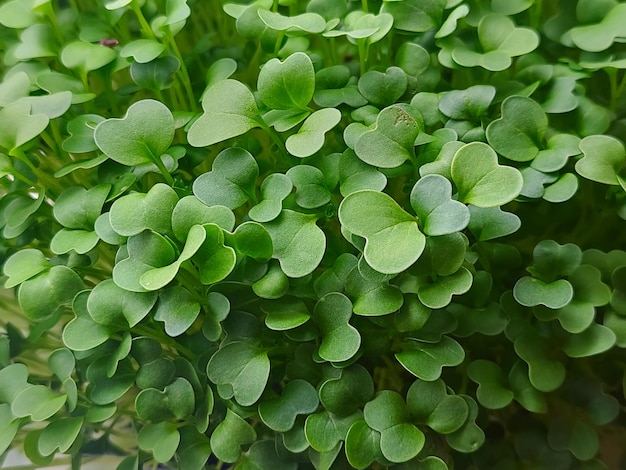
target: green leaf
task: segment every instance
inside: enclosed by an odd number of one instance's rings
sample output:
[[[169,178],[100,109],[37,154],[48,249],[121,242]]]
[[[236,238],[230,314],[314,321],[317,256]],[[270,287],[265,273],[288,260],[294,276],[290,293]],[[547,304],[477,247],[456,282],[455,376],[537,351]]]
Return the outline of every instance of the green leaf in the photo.
[[[72,269],[62,265],[52,267],[47,271],[25,281],[20,285],[18,292],[18,302],[26,318],[32,321],[41,321],[52,316],[62,307],[71,304],[75,294],[83,289],[83,282],[79,275]]]
[[[54,216],[64,227],[72,229],[93,230],[96,219],[100,216],[101,211],[111,188],[109,184],[99,184],[87,190],[81,187],[72,187],[62,193],[57,199],[53,208],[53,212]]]
[[[507,16],[495,14],[489,14],[482,17],[478,25],[478,39],[482,50],[481,52],[462,46],[455,47],[452,51],[452,59],[457,63],[465,67],[472,67],[479,66],[491,71],[501,71],[510,67],[513,57],[529,54],[539,46],[539,36],[533,29],[522,27],[517,27],[513,21]]]
[[[214,144],[243,134],[252,128],[261,126],[263,122],[253,95],[243,83],[230,79],[219,81],[206,91],[202,99],[203,115],[194,122],[190,128],[187,137],[189,144],[195,147],[209,146]]]
[[[579,334],[569,336],[563,347],[563,351],[570,357],[578,358],[579,357],[586,357],[596,355],[604,352],[612,348],[616,341],[616,335],[612,330],[602,325],[596,324],[592,324],[591,326]]]
[[[259,415],[262,421],[271,429],[275,431],[284,433],[291,429],[294,425],[298,415],[308,415],[317,409],[319,402],[317,392],[311,384],[303,380],[293,380],[288,383],[283,390],[281,396],[273,399],[265,400],[259,404]]]
[[[53,454],[57,450],[62,453],[66,453],[74,443],[80,433],[84,418],[82,417],[72,417],[68,418],[62,418],[52,422],[40,433],[38,441],[38,449],[41,454],[45,456]]]
[[[196,405],[194,391],[190,383],[184,378],[178,377],[168,385],[162,391],[155,388],[147,388],[139,392],[135,400],[135,406],[138,414],[142,419],[156,423],[176,419],[181,420],[186,418],[192,414]]]
[[[90,43],[81,41],[75,41],[66,45],[61,52],[60,59],[64,66],[70,69],[77,69],[83,76],[89,72],[101,68],[115,60],[117,56],[117,52],[113,49]]]
[[[392,462],[399,463],[410,460],[420,452],[425,442],[425,435],[416,427],[409,423],[409,413],[402,397],[395,392],[386,390],[378,393],[376,397],[365,405],[363,412],[365,421],[369,427],[381,433],[380,442],[380,448],[385,458]]]
[[[407,392],[406,401],[413,421],[427,425],[438,433],[443,434],[450,434],[460,429],[465,423],[468,417],[469,409],[468,404],[461,396],[449,395],[442,379],[432,381],[416,380],[409,388]]]
[[[20,147],[36,137],[44,131],[48,125],[49,121],[48,117],[42,114],[31,114],[31,104],[22,101],[18,101],[0,109],[0,147],[6,150],[9,154],[16,149]]]
[[[289,169],[286,174],[291,180],[296,189],[295,198],[296,203],[301,207],[307,209],[312,209],[320,207],[327,204],[331,201],[331,194],[326,186],[324,175],[318,168],[308,165],[298,165]]]
[[[11,412],[11,408],[9,404],[3,402],[0,406],[0,453],[4,454],[11,445],[20,427],[20,421],[16,419]],[[0,16],[2,13],[0,9]]]
[[[251,443],[257,439],[257,435],[253,427],[237,414],[229,409],[227,409],[225,419],[216,427],[211,436],[210,443],[212,451],[217,458],[228,463],[233,463],[237,461],[241,454],[241,447]]]
[[[263,67],[259,73],[257,85],[261,101],[271,109],[301,109],[306,110],[309,103],[312,99],[315,85],[315,74],[312,62],[307,54],[299,52],[288,56],[284,61],[274,58],[268,61]]]
[[[271,262],[267,271],[261,278],[255,281],[252,285],[253,292],[258,296],[265,299],[277,299],[282,297],[289,291],[289,279],[283,272],[277,262]],[[294,328],[303,324],[308,320],[310,316],[305,306],[306,316],[303,311],[297,315],[293,315],[292,305],[286,304],[284,309],[273,305],[267,308],[268,317],[266,317],[266,323],[270,329],[284,330]]]
[[[566,371],[564,365],[559,360],[555,359],[550,346],[546,340],[533,332],[521,334],[515,341],[514,345],[516,353],[529,365],[529,378],[531,383],[538,391],[549,392],[554,390],[561,386],[565,378]]]
[[[163,463],[168,462],[174,455],[180,443],[180,434],[175,423],[167,422],[162,422],[157,424],[146,424],[139,432],[137,439],[138,444],[140,449],[152,453],[155,461]]]
[[[331,413],[344,417],[352,414],[363,405],[374,397],[374,385],[372,377],[364,367],[358,364],[353,364],[345,368],[337,370],[336,375],[323,381],[319,387],[318,391],[321,403],[324,408]]]
[[[503,373],[500,368],[496,363],[485,360],[477,360],[472,362],[468,368],[468,375],[470,379],[478,384],[476,396],[481,405],[491,409],[499,409],[508,406],[513,399],[514,393],[509,388]]]
[[[367,189],[375,191],[382,191],[385,187],[387,183],[387,179],[385,175],[376,169],[359,159],[351,149],[347,149],[341,156],[339,166],[340,192],[345,197],[354,192]]]
[[[308,157],[316,153],[323,147],[325,134],[337,125],[341,119],[341,112],[334,108],[324,108],[314,112],[306,119],[301,127],[296,134],[293,134],[287,138],[285,145],[288,151],[293,155],[300,158]]]
[[[93,288],[89,294],[86,307],[92,319],[97,323],[105,327],[124,327],[126,323],[132,327],[136,325],[151,311],[157,300],[157,294],[153,293],[131,292],[120,287],[111,279],[103,280]]]
[[[426,242],[426,237],[420,232],[416,218],[404,211],[388,194],[366,190],[350,194],[342,202],[339,208],[339,219],[343,227],[350,232],[366,239],[364,254],[366,260],[370,266],[381,273],[394,274],[402,272],[414,263],[422,253]]]
[[[261,309],[266,314],[265,323],[268,328],[275,331],[284,331],[296,328],[304,324],[309,320],[311,316],[305,304],[301,300],[293,298],[286,298],[276,302],[266,302],[262,304]]]
[[[428,0],[426,1],[414,0],[401,1],[403,2],[393,1],[384,2],[381,11],[393,15],[394,21],[394,27],[401,30],[416,33],[425,32],[437,28],[441,25],[443,12],[446,5],[446,0]]]
[[[326,22],[323,17],[315,13],[306,13],[298,15],[286,16],[267,10],[259,9],[258,14],[262,21],[270,28],[277,31],[283,31],[295,36],[308,33],[313,34],[318,34],[323,32],[326,28]]]
[[[128,243],[120,249],[120,258],[114,267],[112,274],[114,282],[123,289],[134,292],[149,292],[141,283],[141,279],[143,274],[154,269],[166,266],[174,262],[175,256],[175,252],[171,243],[163,236],[155,232],[149,230],[145,230],[139,234],[133,236],[128,239]]]
[[[580,175],[590,180],[609,185],[619,185],[623,177],[622,175],[626,158],[626,152],[622,143],[616,139],[610,136],[599,135],[587,136],[579,142],[580,149],[583,153],[583,158],[576,162],[575,168]]]
[[[525,276],[518,280],[515,285],[513,292],[516,300],[522,305],[529,307],[540,305],[544,305],[549,308],[554,309],[558,309],[567,305],[573,298],[574,292],[571,284],[567,280],[561,279],[548,283],[538,279]]]
[[[464,360],[465,352],[463,348],[454,340],[444,335],[439,343],[428,343],[417,341],[412,341],[404,351],[395,354],[396,358],[404,368],[420,379],[428,381],[433,381],[438,379],[442,372],[443,367],[451,367],[459,365]]]
[[[569,32],[572,42],[579,48],[586,51],[595,52],[606,50],[615,42],[619,42],[623,35],[621,27],[626,16],[626,7],[620,4],[616,4],[600,21],[589,25],[580,25],[572,28]]]
[[[157,305],[154,314],[155,320],[164,322],[164,326],[166,333],[170,336],[175,337],[181,335],[191,327],[200,313],[201,307],[195,298],[186,288],[179,286],[172,286],[160,292]]]
[[[63,343],[72,350],[77,351],[85,351],[96,347],[105,342],[115,330],[113,327],[101,325],[93,320],[88,311],[87,306],[89,291],[80,291],[74,298],[72,308],[75,315],[75,318],[66,324],[62,334]]]
[[[511,160],[521,162],[531,161],[540,154],[548,126],[547,116],[538,103],[530,98],[522,96],[511,96],[503,101],[501,109],[502,116],[487,126],[486,135],[489,143],[498,153]]]
[[[475,85],[463,90],[453,90],[443,94],[439,102],[439,110],[445,115],[452,119],[478,121],[482,115],[486,113],[496,94],[496,90],[493,86],[485,85]]]
[[[521,220],[516,214],[502,211],[499,207],[494,207],[484,208],[468,205],[470,216],[468,227],[474,236],[479,241],[485,241],[506,236],[516,232],[521,226]]]
[[[110,211],[110,223],[113,230],[120,235],[125,236],[137,235],[148,229],[165,235],[172,231],[171,223],[173,210],[179,200],[178,195],[170,186],[162,183],[157,183],[146,193],[131,193],[116,200],[112,205]]]
[[[180,68],[180,62],[175,56],[165,56],[150,61],[146,63],[133,62],[130,67],[130,74],[133,81],[140,87],[157,92],[171,87],[174,81],[174,75]]]
[[[21,29],[28,27],[38,20],[39,16],[33,8],[33,2],[18,0],[13,0],[4,3],[0,8],[0,24],[1,24],[8,28]]]
[[[478,207],[493,207],[502,205],[509,202],[519,195],[523,184],[522,176],[518,170],[511,167],[499,165],[495,151],[485,143],[475,142],[463,146],[456,153],[452,162],[451,173],[453,181],[459,192],[459,200],[467,204],[472,204]]]
[[[359,136],[354,145],[354,151],[361,160],[370,165],[383,168],[395,168],[414,157],[414,146],[415,140],[423,127],[423,120],[417,111],[408,105],[400,104],[395,104],[384,109],[377,115],[375,127],[365,132]]]
[[[147,163],[160,162],[160,158],[169,147],[173,140],[175,130],[173,114],[162,102],[146,99],[137,102],[130,106],[124,117],[107,119],[96,126],[94,134],[94,140],[100,150],[113,160],[124,165],[132,166]]]
[[[452,184],[442,176],[434,174],[425,176],[418,180],[411,191],[410,197],[411,205],[415,211],[425,234],[429,236],[439,236],[461,231],[466,227],[470,219],[470,213],[466,205],[452,199]]]
[[[209,380],[217,385],[223,384],[232,387],[234,399],[243,406],[252,405],[259,399],[265,388],[270,373],[270,363],[266,350],[242,341],[233,341],[220,348],[211,358],[207,366],[207,373]]]
[[[464,399],[469,409],[469,413],[466,421],[460,429],[446,436],[447,443],[455,450],[464,453],[469,453],[474,452],[484,444],[485,440],[485,435],[481,428],[476,425],[475,421],[478,416],[479,410],[477,405],[473,399],[465,395],[459,396]]]
[[[212,170],[199,176],[193,183],[193,191],[195,196],[208,206],[221,205],[234,209],[242,205],[250,199],[256,200],[255,189],[256,180],[259,174],[259,169],[255,159],[246,149],[235,147],[231,147],[220,152],[213,163]]]
[[[283,209],[280,216],[274,220],[263,224],[271,236],[274,249],[273,257],[279,261],[282,270],[288,277],[297,278],[310,274],[319,264],[324,254],[326,246],[326,238],[323,231],[316,224],[316,216]]]
[[[98,148],[95,142],[94,137],[95,127],[106,118],[95,114],[84,114],[74,118],[67,123],[67,130],[70,136],[62,142],[62,147],[66,152],[75,153],[82,153],[94,151]]]
[[[385,72],[381,72],[373,70],[368,71],[359,78],[358,85],[359,92],[372,104],[383,107],[396,103],[401,96],[405,93],[408,83],[407,76],[403,69],[393,66],[388,68]]]
[[[29,417],[33,421],[45,421],[56,413],[62,408],[66,401],[67,395],[57,395],[44,385],[30,385],[22,390],[13,398],[11,405],[11,411],[14,416],[19,417]]]
[[[230,208],[220,205],[216,205],[208,206],[202,202],[195,196],[190,195],[182,198],[177,202],[172,212],[172,230],[174,234],[179,241],[184,242],[188,237],[188,233],[194,225],[214,224],[227,231],[233,231],[235,224],[235,216]]]
[[[40,250],[32,248],[27,248],[16,252],[7,259],[3,267],[3,272],[8,278],[5,283],[4,287],[8,289],[14,287],[43,272],[52,266]]]
[[[361,338],[358,330],[348,323],[352,313],[352,304],[348,298],[342,294],[337,292],[331,292],[323,297],[315,304],[314,317],[321,331],[322,339],[318,353],[321,358],[327,361],[334,362],[341,362],[346,361],[353,357],[358,351],[361,344]]]
[[[344,417],[340,417],[326,411],[311,414],[306,418],[305,425],[305,433],[307,440],[313,449],[319,452],[323,453],[332,451],[345,437],[350,427],[361,415],[360,411]]]
[[[364,420],[357,420],[350,428],[346,437],[345,450],[348,461],[353,468],[360,469],[364,469],[369,468],[371,464],[382,456],[380,448],[381,438],[381,434],[368,426]]]
[[[261,201],[249,210],[249,217],[258,222],[268,222],[278,217],[281,213],[283,200],[290,194],[293,188],[293,184],[290,178],[283,174],[279,173],[272,173],[266,177],[260,187]]]
[[[128,58],[131,57],[138,63],[147,63],[159,57],[165,50],[166,46],[154,40],[148,39],[137,39],[126,44],[120,51],[120,57]]]

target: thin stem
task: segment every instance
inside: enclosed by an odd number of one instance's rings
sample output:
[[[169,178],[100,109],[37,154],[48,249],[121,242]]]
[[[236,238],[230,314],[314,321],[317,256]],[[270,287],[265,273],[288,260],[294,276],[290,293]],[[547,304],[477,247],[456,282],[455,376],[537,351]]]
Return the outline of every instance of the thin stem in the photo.
[[[143,34],[148,37],[152,39],[156,39],[156,37],[145,17],[138,2],[133,0],[131,3],[131,7],[137,18],[140,24],[141,29]]]
[[[149,327],[145,325],[136,325],[133,329],[133,331],[142,335],[158,339],[161,343],[166,345],[177,351],[183,355],[189,358],[193,358],[195,356],[193,352],[187,348],[170,337],[159,331]]]
[[[184,60],[176,42],[170,31],[168,31],[168,40],[173,51],[180,63],[180,72],[182,76],[183,85],[185,89],[191,110],[197,111],[197,105],[191,84],[191,81],[186,64]]]
[[[365,13],[368,13],[369,11],[368,4],[368,0],[361,0],[362,8]]]

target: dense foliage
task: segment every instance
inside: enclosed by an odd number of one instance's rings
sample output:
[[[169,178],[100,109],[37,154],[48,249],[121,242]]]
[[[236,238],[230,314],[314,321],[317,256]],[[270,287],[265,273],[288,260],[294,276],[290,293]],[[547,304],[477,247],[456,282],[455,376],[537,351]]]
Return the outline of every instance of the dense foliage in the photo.
[[[329,469],[617,469],[618,459],[612,442],[625,442],[626,254],[626,120],[626,4],[613,0],[262,0],[241,3],[213,0],[4,0],[0,5],[0,178],[0,249],[4,276],[0,320],[0,453],[19,447],[37,468],[65,457],[75,469],[90,455],[121,454],[120,470],[144,468]]]

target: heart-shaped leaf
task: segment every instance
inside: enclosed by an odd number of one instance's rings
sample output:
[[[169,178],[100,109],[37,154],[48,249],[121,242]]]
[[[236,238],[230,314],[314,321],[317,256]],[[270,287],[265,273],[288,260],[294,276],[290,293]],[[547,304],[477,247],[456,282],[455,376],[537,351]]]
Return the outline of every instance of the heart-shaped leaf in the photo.
[[[160,292],[156,309],[153,316],[155,320],[164,322],[164,327],[167,334],[173,337],[181,335],[190,328],[200,313],[201,306],[193,296],[186,288],[179,286],[173,286]]]
[[[119,235],[126,236],[137,235],[148,229],[165,235],[172,231],[171,223],[173,210],[179,199],[177,193],[169,186],[158,182],[146,193],[131,193],[116,200],[110,208],[110,225]]]
[[[214,224],[206,224],[201,226],[205,232],[206,236],[202,245],[192,259],[193,263],[198,267],[200,274],[200,280],[203,284],[207,285],[221,281],[234,269],[236,261],[236,254],[234,249],[229,246],[224,246],[224,233],[221,228]]]
[[[175,129],[173,115],[165,105],[158,101],[149,99],[139,101],[130,106],[124,118],[112,118],[99,123],[95,129],[94,138],[96,144],[100,150],[113,160],[124,165],[131,166],[147,163],[160,163],[160,158],[165,152],[173,141]]]
[[[368,71],[359,78],[358,85],[359,92],[370,102],[375,105],[383,107],[396,103],[406,90],[408,82],[406,73],[399,67],[391,66],[385,72],[381,72],[373,70]]]
[[[293,188],[293,184],[290,178],[280,173],[272,173],[266,177],[260,187],[261,201],[249,210],[249,217],[258,222],[269,222],[279,216],[282,209],[282,202],[291,192]]]
[[[409,422],[409,413],[402,397],[395,392],[386,390],[378,393],[376,397],[365,405],[363,412],[365,422],[371,428],[381,433],[380,440],[380,449],[387,460],[398,463],[408,461],[417,455],[423,447],[425,442],[425,436],[419,429]]]
[[[522,189],[523,179],[519,171],[515,168],[499,165],[495,151],[485,143],[475,142],[463,146],[456,153],[452,162],[451,175],[459,193],[459,200],[467,204],[472,204],[479,207],[493,207],[505,204],[517,197]]]
[[[286,16],[273,12],[267,10],[259,9],[258,14],[262,21],[269,27],[277,31],[286,31],[289,35],[297,36],[308,33],[322,33],[326,28],[326,22],[323,17],[315,13],[310,12],[298,15]]]
[[[57,450],[62,453],[67,452],[79,435],[83,422],[83,417],[69,417],[53,421],[43,430],[39,436],[38,443],[39,452],[44,456],[53,454]]]
[[[384,280],[376,277],[369,279],[363,276],[358,268],[354,268],[348,275],[345,282],[345,289],[346,293],[353,301],[353,310],[355,314],[366,316],[377,316],[389,314],[399,309],[403,304],[404,300],[401,290],[396,286],[390,284]]]
[[[343,227],[350,232],[366,239],[364,254],[366,260],[370,266],[381,273],[394,274],[404,271],[418,259],[424,249],[426,237],[420,232],[416,218],[404,211],[388,194],[366,190],[353,193],[346,197],[342,202],[339,208],[339,219]]]
[[[341,119],[341,112],[335,108],[325,108],[316,111],[307,118],[296,134],[293,134],[287,138],[285,145],[288,151],[293,155],[300,158],[308,157],[316,153],[323,147],[325,134],[337,125]]]
[[[5,283],[4,287],[8,289],[14,287],[35,276],[43,272],[52,266],[40,250],[32,248],[28,248],[16,252],[7,259],[3,267],[3,272],[8,278]]]
[[[357,420],[350,428],[346,437],[345,444],[345,448],[346,456],[350,465],[354,468],[359,469],[367,469],[376,460],[382,460],[383,455],[380,449],[381,439],[381,433],[370,428],[364,420]]]
[[[539,35],[531,28],[519,27],[507,16],[495,14],[490,14],[482,17],[478,25],[478,38],[483,51],[478,52],[463,45],[456,47],[452,50],[452,58],[458,64],[467,67],[480,66],[491,71],[499,71],[507,69],[513,63],[510,58],[530,53],[539,46]]]
[[[326,238],[323,232],[316,224],[316,216],[288,210],[283,210],[280,216],[274,220],[263,224],[271,236],[274,249],[273,258],[278,259],[282,270],[288,277],[297,278],[310,274],[319,264],[324,254],[326,246]]]
[[[414,156],[414,143],[419,133],[423,128],[423,120],[418,111],[408,105],[396,104],[384,109],[377,115],[375,127],[363,133],[356,141],[354,145],[354,151],[361,160],[373,166],[384,168],[393,168],[397,167]]]
[[[313,412],[317,409],[319,402],[317,392],[311,384],[303,380],[293,380],[286,385],[280,397],[261,402],[259,406],[259,415],[261,419],[269,428],[279,432],[285,432],[289,430],[294,426],[297,416],[303,414],[307,415]]]
[[[479,241],[485,241],[509,235],[516,232],[521,226],[521,221],[516,214],[502,211],[499,207],[494,207],[484,208],[468,205],[470,216],[468,227],[474,236]]]
[[[67,130],[70,136],[62,142],[62,147],[66,152],[77,153],[82,153],[94,151],[98,148],[95,142],[94,137],[95,127],[106,118],[95,114],[84,114],[74,118],[67,123]]]
[[[446,93],[442,96],[439,102],[439,110],[445,115],[456,120],[461,120],[478,121],[483,114],[487,111],[496,94],[496,90],[493,86],[485,85],[476,85],[463,90],[453,90]]]
[[[312,209],[317,208],[329,203],[331,199],[331,195],[326,186],[324,175],[318,168],[308,165],[298,165],[289,169],[286,174],[291,180],[296,189],[295,200],[298,205],[306,209]]]
[[[157,58],[165,51],[166,47],[165,45],[154,40],[148,39],[137,39],[126,44],[120,51],[120,56],[125,58],[132,57],[136,63],[147,63]]]
[[[174,381],[165,387],[163,391],[153,388],[148,388],[141,391],[136,397],[135,402],[137,413],[142,419],[156,423],[173,419],[183,419],[192,414],[195,408],[195,400],[193,388],[187,380],[178,376]]]
[[[441,375],[443,367],[459,365],[463,360],[465,356],[465,351],[456,341],[444,335],[439,343],[428,343],[417,341],[412,341],[409,347],[404,351],[395,354],[395,357],[402,366],[414,375],[422,380],[431,381],[437,380]]]
[[[146,63],[132,62],[130,69],[130,74],[133,81],[139,86],[146,89],[151,90],[157,93],[163,90],[171,87],[174,81],[174,75],[180,68],[180,62],[175,56],[165,56],[150,61]]]
[[[72,350],[77,351],[83,351],[94,348],[103,343],[111,336],[115,329],[96,323],[89,314],[87,307],[87,303],[89,295],[89,291],[81,291],[74,297],[72,308],[76,317],[67,324],[63,330],[63,343]]]
[[[335,377],[324,380],[320,386],[318,392],[322,406],[331,413],[344,417],[352,414],[364,404],[373,398],[374,394],[374,384],[372,378],[367,370],[362,366],[358,364],[353,364],[338,371]]]
[[[33,421],[43,421],[48,419],[60,410],[66,402],[67,395],[57,395],[44,385],[29,385],[14,396],[11,405],[11,412],[16,418],[29,417]]]
[[[11,411],[10,405],[6,403],[2,403],[0,406],[0,452],[4,453],[9,448],[18,432],[20,425],[20,421],[15,418]],[[2,14],[0,9],[0,15]]]
[[[505,377],[500,368],[497,364],[486,360],[476,360],[471,363],[468,369],[468,375],[470,379],[478,384],[476,396],[480,404],[490,409],[498,409],[506,407],[513,400],[514,394],[508,387]]]
[[[459,395],[465,401],[469,410],[465,423],[456,431],[450,434],[446,435],[446,442],[454,449],[460,452],[466,453],[470,453],[475,451],[482,446],[485,441],[485,435],[481,428],[477,425],[475,421],[479,413],[479,408],[475,401],[470,397],[466,395]]]
[[[375,191],[382,191],[385,187],[387,183],[387,179],[385,175],[376,169],[359,159],[352,149],[347,149],[340,158],[339,167],[340,193],[345,197],[354,192],[367,189]]]
[[[83,76],[89,72],[101,68],[115,60],[117,56],[117,52],[113,49],[90,43],[81,41],[75,41],[66,45],[61,52],[60,57],[62,64],[70,69],[77,69]]]
[[[351,425],[361,417],[361,413],[359,412],[343,417],[332,414],[327,411],[324,411],[319,413],[311,414],[307,417],[305,424],[305,435],[307,440],[313,449],[321,453],[332,451],[345,437]]]
[[[181,198],[177,203],[172,212],[172,230],[174,234],[179,241],[184,242],[188,237],[188,233],[194,225],[202,225],[211,223],[216,225],[227,231],[233,230],[235,223],[235,217],[233,212],[229,208],[220,205],[208,206],[192,195]]]
[[[518,280],[515,285],[513,292],[516,300],[522,305],[529,307],[540,305],[544,305],[549,308],[554,309],[558,309],[567,305],[573,298],[574,292],[571,284],[567,280],[561,279],[548,283],[538,279],[526,276]]]
[[[115,283],[123,289],[134,292],[149,292],[141,283],[141,279],[143,274],[156,268],[160,268],[168,265],[174,262],[175,256],[174,246],[164,237],[153,231],[147,230],[139,234],[130,237],[127,244],[120,249],[120,259],[113,268],[112,276]]]
[[[189,130],[187,137],[189,144],[195,147],[209,146],[214,144],[243,134],[252,128],[261,126],[263,122],[253,95],[249,89],[242,83],[232,79],[220,80],[205,92],[202,101],[204,114],[193,123]]]
[[[248,151],[242,148],[233,147],[224,150],[217,156],[213,163],[212,170],[199,176],[193,183],[193,191],[196,197],[208,206],[221,205],[234,209],[240,206],[250,199],[256,201],[255,184],[259,173],[259,169],[255,159]]]
[[[395,28],[415,33],[428,31],[437,28],[441,25],[443,12],[446,7],[446,2],[442,0],[431,0],[426,2],[422,2],[418,0],[407,0],[409,1],[397,2],[393,1],[384,3],[381,11],[393,15]]]
[[[489,144],[499,153],[510,160],[522,162],[530,161],[537,157],[542,147],[548,125],[547,116],[537,102],[530,98],[522,96],[511,96],[503,101],[501,109],[501,118],[494,121],[487,127],[486,134]]]
[[[516,353],[529,365],[529,378],[532,385],[539,391],[548,392],[552,391],[560,387],[564,380],[566,372],[563,363],[554,358],[554,353],[551,346],[548,341],[534,332],[521,334],[515,341],[514,345]]]
[[[615,4],[613,8],[597,23],[588,25],[580,25],[572,28],[569,32],[572,42],[579,48],[586,51],[595,52],[606,50],[615,42],[620,42],[623,36],[623,32],[620,27],[626,17],[626,7],[620,4]]]
[[[152,452],[155,461],[164,463],[169,461],[173,457],[180,442],[180,434],[175,423],[169,422],[162,422],[157,424],[148,423],[140,430],[137,439],[139,448],[145,451]]]
[[[217,385],[224,384],[232,387],[234,399],[243,406],[252,405],[259,399],[265,388],[270,373],[270,363],[266,350],[242,341],[233,341],[220,348],[211,358],[207,365],[207,374],[209,379]]]
[[[253,427],[249,424],[237,414],[229,409],[227,409],[225,419],[216,427],[211,436],[210,441],[211,448],[216,457],[224,462],[233,463],[237,461],[241,454],[241,447],[256,441],[257,435]]]
[[[132,327],[139,323],[151,310],[157,300],[157,293],[148,293],[132,292],[121,288],[112,280],[108,279],[101,282],[94,287],[89,295],[86,306],[90,316],[96,323],[105,327],[124,327],[127,322]]]
[[[42,114],[31,114],[31,106],[28,102],[18,101],[8,105],[0,110],[0,147],[9,153],[25,144],[36,137],[45,130],[49,122],[49,118]]]
[[[322,337],[322,341],[318,353],[321,358],[327,361],[334,362],[340,362],[347,361],[357,353],[361,343],[361,338],[358,330],[349,324],[349,320],[352,314],[352,304],[348,298],[337,292],[327,294],[316,303],[314,313],[314,317],[321,331]]]
[[[257,85],[261,101],[271,109],[297,109],[308,110],[307,106],[312,99],[315,85],[315,74],[312,61],[306,53],[298,52],[287,57],[284,61],[274,58],[268,61],[263,67],[259,73]]]
[[[462,397],[448,394],[445,383],[440,379],[433,381],[416,380],[409,388],[407,392],[406,401],[413,421],[427,425],[432,429],[441,434],[449,434],[461,428],[468,418],[469,407]]]
[[[277,262],[271,262],[267,271],[261,278],[255,281],[252,285],[253,292],[258,296],[265,299],[277,299],[282,297],[289,291],[289,279],[283,272]],[[265,309],[268,316],[265,323],[272,329],[284,330],[294,328],[303,324],[311,317],[303,304],[304,310],[301,312],[297,309],[298,314],[294,315],[293,305],[288,304],[283,306],[288,310],[284,312],[281,307],[275,306]]]
[[[600,135],[587,136],[579,142],[580,149],[583,153],[583,158],[576,162],[576,171],[582,176],[593,181],[610,185],[618,185],[623,179],[622,173],[626,162],[626,152],[622,143],[616,139],[610,136]]]
[[[597,324],[592,324],[591,326],[579,334],[569,336],[568,340],[563,347],[563,351],[570,357],[587,357],[602,353],[610,349],[616,343],[616,335],[610,328]]]
[[[71,304],[75,295],[85,287],[80,276],[72,269],[62,265],[57,265],[44,272],[23,282],[20,286],[18,292],[18,301],[24,315],[32,321],[41,321],[55,314],[59,308]]]
[[[470,219],[470,213],[466,205],[452,199],[452,184],[442,176],[434,174],[425,176],[418,180],[411,191],[410,198],[411,204],[417,215],[424,233],[429,236],[438,236],[461,231],[466,227]]]

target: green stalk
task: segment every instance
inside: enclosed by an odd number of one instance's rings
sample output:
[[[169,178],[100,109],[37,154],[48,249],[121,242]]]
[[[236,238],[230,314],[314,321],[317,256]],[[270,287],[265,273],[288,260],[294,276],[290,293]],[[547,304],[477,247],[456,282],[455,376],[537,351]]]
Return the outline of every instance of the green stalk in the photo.
[[[182,80],[190,107],[191,111],[197,111],[198,109],[194,94],[191,85],[191,81],[186,64],[184,60],[176,42],[170,31],[168,31],[167,36],[169,44],[180,63],[180,73],[182,76]]]
[[[145,17],[142,11],[140,6],[137,1],[131,1],[131,7],[140,24],[141,30],[144,35],[152,39],[156,39],[156,37]]]

